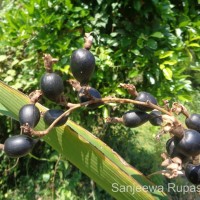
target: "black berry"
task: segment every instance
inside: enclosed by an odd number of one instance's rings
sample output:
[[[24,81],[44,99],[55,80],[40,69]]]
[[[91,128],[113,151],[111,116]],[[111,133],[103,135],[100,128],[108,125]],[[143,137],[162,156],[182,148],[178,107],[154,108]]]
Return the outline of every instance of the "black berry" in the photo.
[[[170,157],[171,158],[178,157],[183,161],[181,162],[186,162],[188,159],[188,157],[179,152],[176,147],[174,140],[174,137],[170,138],[166,143],[166,148],[167,152]]]
[[[200,165],[187,164],[186,168],[185,169],[185,175],[188,180],[189,181],[194,184],[196,184],[194,185],[200,184]]]
[[[45,124],[49,125],[48,126],[52,124],[54,120],[55,120],[61,115],[65,112],[61,110],[51,109],[47,111],[46,111],[43,116],[43,117]],[[55,125],[55,127],[61,126],[65,124],[68,118],[68,116],[65,116],[61,118]]]
[[[127,112],[122,116],[122,117],[124,125],[128,127],[135,128],[133,127],[137,127],[143,124],[149,120],[150,116],[150,115],[142,111],[132,110]]]
[[[143,102],[147,102],[148,101],[152,103],[153,104],[157,105],[157,101],[154,96],[147,92],[139,92],[138,95],[135,100]],[[153,109],[147,106],[140,105],[136,105],[134,106],[142,111],[149,111],[153,110]]]
[[[186,118],[185,122],[186,126],[190,129],[193,129],[199,132],[200,132],[200,115],[198,114],[192,114],[187,118]]]
[[[182,139],[176,138],[174,140],[178,153],[179,152],[185,155],[186,156],[197,156],[200,152],[200,133],[194,130],[186,130],[185,129],[184,134]]]
[[[71,57],[70,67],[73,75],[77,81],[78,80],[81,84],[88,84],[89,81],[95,69],[95,59],[93,55],[90,51],[83,48],[82,48],[73,52],[72,56]]]
[[[19,119],[20,125],[23,125],[27,124],[31,127],[34,128],[38,123],[40,119],[40,112],[38,108],[33,104],[27,104],[23,106],[19,111]]]
[[[4,151],[9,157],[18,158],[27,155],[32,150],[34,146],[37,141],[37,140],[34,139],[26,135],[17,135],[7,138],[4,144]]]
[[[163,122],[162,117],[162,113],[160,111],[154,110],[150,113],[150,117],[149,121],[152,125],[157,126],[161,126],[162,122]]]
[[[91,88],[81,88],[81,89],[78,93],[78,98],[81,103],[83,103],[91,100],[95,98],[100,99],[101,99],[101,95],[95,88],[89,87]],[[103,104],[100,101],[99,103],[95,103],[87,105],[87,107],[93,109],[98,107]]]
[[[40,87],[42,91],[44,96],[49,99],[53,101],[57,101],[60,96],[64,90],[64,87],[62,79],[58,74],[54,73],[47,73],[43,75],[40,82]]]

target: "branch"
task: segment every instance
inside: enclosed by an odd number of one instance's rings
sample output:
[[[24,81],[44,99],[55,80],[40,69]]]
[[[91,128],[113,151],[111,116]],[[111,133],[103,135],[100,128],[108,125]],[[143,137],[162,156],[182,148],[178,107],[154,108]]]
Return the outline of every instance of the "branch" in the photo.
[[[68,115],[73,111],[83,106],[90,105],[88,104],[101,103],[115,103],[128,104],[126,103],[141,105],[151,107],[151,108],[159,110],[164,113],[171,116],[172,114],[172,113],[167,111],[160,107],[149,102],[142,102],[134,100],[129,99],[125,99],[109,97],[104,97],[106,98],[98,99],[95,98],[89,101],[82,103],[75,104],[71,104],[71,107],[61,115],[55,120],[54,121],[46,130],[42,131],[36,131],[30,128],[29,129],[30,134],[41,137],[44,136],[50,132],[51,130],[59,120],[63,117]],[[21,127],[25,129],[27,127]]]
[[[4,144],[0,144],[0,150],[4,150]]]
[[[49,73],[52,72],[52,66],[56,61],[57,63],[58,59],[54,58],[49,54],[44,54],[43,60],[44,58],[44,65],[47,73],[48,71]]]

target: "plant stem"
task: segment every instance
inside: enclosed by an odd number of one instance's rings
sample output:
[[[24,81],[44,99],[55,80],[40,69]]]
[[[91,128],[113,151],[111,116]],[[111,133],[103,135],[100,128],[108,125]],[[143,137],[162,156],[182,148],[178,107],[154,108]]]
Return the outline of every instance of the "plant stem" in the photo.
[[[36,136],[40,136],[40,137],[44,136],[50,132],[51,130],[59,120],[63,117],[68,115],[73,111],[76,109],[80,108],[80,107],[95,103],[100,103],[98,102],[107,103],[117,103],[126,104],[128,103],[140,105],[151,107],[151,108],[156,109],[168,115],[172,116],[172,113],[167,111],[159,106],[155,105],[148,101],[147,102],[143,102],[129,99],[116,98],[110,97],[104,97],[106,98],[98,99],[93,99],[89,101],[82,103],[74,104],[66,111],[55,120],[54,121],[46,130],[42,131],[34,131],[32,128],[31,133],[32,134]]]
[[[3,150],[4,148],[4,144],[0,144],[0,150]]]
[[[149,178],[154,175],[159,174],[163,175],[164,173],[168,173],[169,172],[170,173],[172,171],[168,170],[159,170],[161,171],[157,171],[152,173],[148,175],[147,174],[147,178]],[[178,175],[180,175],[184,176],[185,175],[183,171],[177,171]]]

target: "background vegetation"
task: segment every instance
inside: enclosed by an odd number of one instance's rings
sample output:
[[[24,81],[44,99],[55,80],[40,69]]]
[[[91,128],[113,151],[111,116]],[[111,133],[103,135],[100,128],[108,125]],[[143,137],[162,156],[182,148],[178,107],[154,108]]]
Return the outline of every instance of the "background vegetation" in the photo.
[[[44,53],[50,53],[54,57],[59,58],[59,62],[55,65],[54,70],[61,74],[65,84],[65,90],[68,100],[72,102],[77,102],[76,92],[72,89],[67,80],[73,78],[69,68],[70,56],[75,49],[82,47],[84,33],[93,31],[95,40],[91,50],[96,59],[96,69],[91,81],[91,86],[99,90],[102,96],[113,96],[131,98],[127,92],[119,87],[119,83],[134,83],[139,91],[146,91],[154,94],[162,105],[162,99],[167,99],[171,102],[180,101],[188,106],[192,112],[200,112],[198,106],[200,99],[198,92],[200,84],[199,78],[200,42],[200,23],[199,10],[200,6],[196,0],[152,0],[148,1],[136,0],[115,1],[111,0],[105,1],[100,0],[94,1],[46,0],[1,0],[0,9],[0,79],[15,88],[27,93],[39,88],[39,80],[44,71],[42,57]],[[58,161],[59,155],[45,143],[41,141],[34,150],[33,155],[38,158],[28,157],[22,158],[14,170],[6,174],[6,170],[14,164],[15,160],[7,158],[4,154],[0,153],[1,160],[0,171],[1,176],[0,185],[0,199],[12,199],[13,195],[18,199],[51,199],[52,185],[55,184],[57,199],[113,199],[109,195],[68,162],[62,160]],[[74,112],[70,118],[99,137],[116,151],[127,161],[145,174],[153,172],[160,169],[160,153],[164,148],[166,138],[156,143],[154,137],[158,130],[148,124],[139,129],[129,129],[119,125],[107,125],[103,122],[106,116],[120,116],[132,106],[113,105],[111,106],[103,106],[95,111],[83,109]],[[0,142],[3,143],[8,136],[19,133],[19,124],[4,116],[0,116]],[[46,100],[42,102],[48,107],[52,108],[58,106]],[[161,183],[165,184],[167,180],[163,179]]]

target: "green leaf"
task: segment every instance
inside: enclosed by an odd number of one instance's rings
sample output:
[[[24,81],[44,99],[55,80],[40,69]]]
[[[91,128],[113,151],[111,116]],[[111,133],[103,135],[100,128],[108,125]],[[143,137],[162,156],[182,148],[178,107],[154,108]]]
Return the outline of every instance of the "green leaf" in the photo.
[[[140,11],[142,5],[140,0],[136,0],[133,2],[135,10]]]
[[[190,44],[186,46],[190,47],[200,47],[200,45],[197,43],[190,43]]]
[[[50,174],[44,174],[43,173],[42,178],[44,182],[48,182],[50,178]]]
[[[165,36],[160,32],[155,32],[149,36],[157,38],[163,38]]]
[[[2,62],[7,59],[7,56],[5,55],[0,55],[0,62]]]
[[[13,81],[14,77],[12,76],[8,76],[3,80],[8,83],[9,82]]]
[[[173,51],[168,51],[161,53],[159,56],[160,60],[161,59],[168,57],[173,55],[172,54],[175,52]]]
[[[195,37],[193,38],[189,41],[200,40],[200,36]]]
[[[9,111],[6,107],[1,104],[0,105],[0,114],[10,117],[16,120],[16,115],[13,115],[12,112]]]
[[[172,78],[172,76],[173,74],[171,69],[166,67],[166,68],[163,69],[163,73],[165,77],[167,80],[171,80]]]
[[[155,40],[151,39],[150,38],[147,42],[147,46],[150,48],[155,50],[156,48],[157,50],[157,42]]]
[[[143,48],[144,39],[143,38],[139,38],[137,41],[137,43],[138,47]]]
[[[117,94],[125,96],[126,94],[126,93],[123,89],[119,88],[118,88],[115,90]]]
[[[67,125],[55,128],[42,139],[45,141],[78,168],[92,179],[115,198],[121,200],[141,200],[168,199],[166,195],[163,192],[156,189],[155,185],[140,172],[131,166],[109,147],[98,138],[72,121],[68,120]],[[5,107],[17,118],[19,109],[24,105],[30,102],[28,97],[22,93],[6,85],[2,82],[0,82],[0,103]],[[113,184],[117,185],[119,190],[120,187],[131,187],[132,191],[121,192],[113,190]],[[45,130],[46,125],[41,118],[39,123],[35,129],[38,130]],[[38,103],[36,105],[43,113],[48,109]],[[155,187],[153,190],[142,190],[143,186],[150,187]],[[43,176],[44,181],[48,180],[48,175]],[[136,190],[136,188],[140,188],[141,192],[131,192]]]
[[[187,102],[191,101],[191,96],[189,95],[179,95],[177,96],[179,100],[183,102]]]
[[[163,64],[166,65],[173,65],[177,64],[177,61],[175,60],[171,60],[167,61],[164,61]]]
[[[108,108],[104,106],[103,109],[103,117],[105,120],[108,116],[109,118],[109,112]]]

